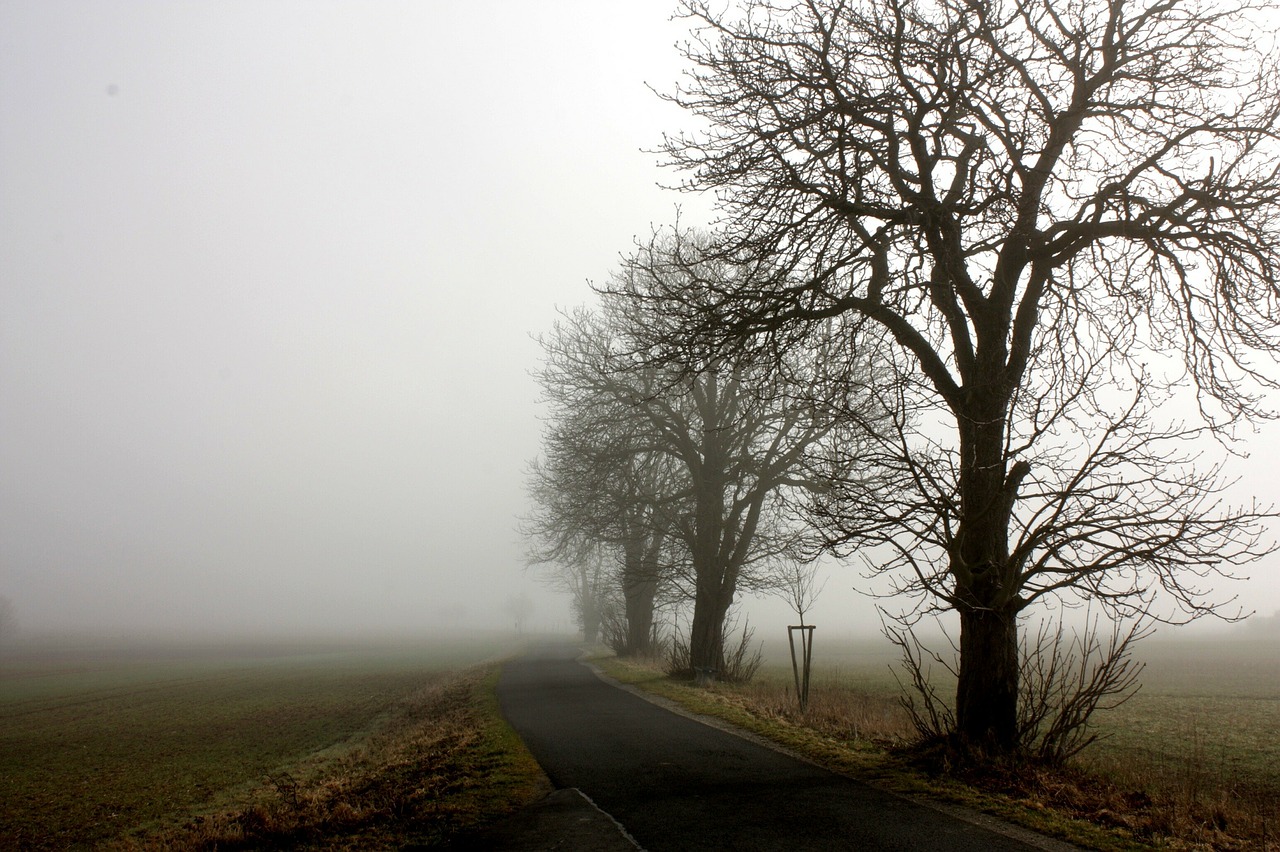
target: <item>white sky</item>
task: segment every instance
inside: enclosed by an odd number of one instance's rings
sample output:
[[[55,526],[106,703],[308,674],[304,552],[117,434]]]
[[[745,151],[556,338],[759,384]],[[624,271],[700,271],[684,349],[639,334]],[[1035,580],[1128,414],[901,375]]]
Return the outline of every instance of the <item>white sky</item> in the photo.
[[[555,307],[588,301],[587,279],[604,279],[636,235],[672,221],[677,203],[697,222],[700,201],[660,190],[657,158],[642,151],[690,121],[645,88],[668,89],[682,69],[666,4],[649,0],[362,2],[0,0],[0,589],[30,629],[406,629],[436,623],[506,623],[501,603],[525,589],[540,597],[535,622],[564,623],[569,611],[526,579],[514,519],[524,511],[524,465],[538,450],[534,335],[551,325]],[[830,624],[846,621],[854,572],[834,576],[814,615]],[[1280,607],[1270,579],[1239,588],[1264,613]],[[1252,472],[1269,482],[1275,454]]]
[[[680,196],[661,191],[655,157],[645,153],[680,116],[644,86],[668,87],[678,74],[677,31],[654,2],[62,2],[0,2],[0,582],[27,627],[217,624],[227,618],[249,626],[379,623],[406,627],[427,618],[482,617],[475,599],[501,602],[525,586],[514,517],[523,511],[523,464],[538,451],[534,334],[550,326],[554,306],[581,303],[637,235],[671,220]]]

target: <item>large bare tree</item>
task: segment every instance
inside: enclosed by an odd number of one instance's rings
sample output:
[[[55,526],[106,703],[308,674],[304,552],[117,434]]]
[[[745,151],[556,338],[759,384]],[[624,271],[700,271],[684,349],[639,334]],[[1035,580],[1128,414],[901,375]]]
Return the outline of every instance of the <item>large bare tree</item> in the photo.
[[[666,138],[664,149],[691,189],[717,193],[727,245],[721,256],[755,264],[767,256],[781,272],[775,281],[729,277],[696,296],[660,286],[647,295],[667,304],[673,339],[718,337],[723,348],[762,337],[784,351],[836,316],[852,331],[886,342],[899,379],[883,392],[897,407],[899,428],[882,437],[878,460],[899,476],[891,501],[870,500],[855,487],[831,495],[823,510],[836,544],[889,548],[884,565],[929,600],[960,614],[960,659],[956,722],[961,743],[1004,753],[1017,746],[1018,614],[1043,596],[1083,594],[1117,607],[1152,612],[1153,589],[1164,590],[1187,618],[1215,609],[1205,580],[1259,556],[1266,509],[1224,505],[1218,468],[1196,457],[1193,440],[1210,434],[1228,441],[1236,424],[1267,415],[1258,392],[1274,387],[1280,271],[1279,76],[1249,0],[1207,4],[1178,0],[754,0],[725,4],[686,0],[680,7],[695,29],[684,51],[692,67],[669,98],[698,117],[703,130]],[[1180,396],[1190,401],[1180,417],[1168,413]]]

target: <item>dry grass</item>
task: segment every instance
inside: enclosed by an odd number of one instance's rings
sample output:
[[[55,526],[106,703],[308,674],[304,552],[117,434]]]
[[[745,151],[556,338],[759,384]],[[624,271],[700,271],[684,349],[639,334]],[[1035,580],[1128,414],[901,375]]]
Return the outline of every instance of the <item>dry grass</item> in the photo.
[[[1130,791],[1121,794],[1126,808],[1109,808],[1100,818],[1124,827],[1143,837],[1175,839],[1194,848],[1231,850],[1242,849],[1280,850],[1280,786],[1274,779],[1280,768],[1272,765],[1268,774],[1244,769],[1233,751],[1210,746],[1206,735],[1194,729],[1175,741],[1183,747],[1178,754],[1140,752],[1104,743],[1104,747],[1085,753],[1078,762],[1082,772],[1114,791]]]
[[[1275,831],[1276,802],[1274,798],[1235,797],[1228,788],[1216,787],[1195,793],[1168,785],[1168,776],[1131,773],[1127,779],[1075,765],[1063,767],[1020,765],[987,767],[953,772],[948,780],[967,784],[982,796],[1007,803],[1016,810],[979,805],[1044,830],[1058,831],[1053,827],[1071,821],[1093,824],[1104,832],[1087,838],[1064,831],[1062,835],[1090,849],[1157,848],[1208,850],[1280,850]],[[1045,821],[1039,827],[1020,817],[1016,809],[1040,816]]]
[[[222,850],[274,848],[321,849],[399,848],[406,845],[434,846],[545,792],[539,768],[498,716],[492,693],[497,669],[489,666],[449,677],[406,697],[367,740],[337,756],[317,758],[268,777],[240,806],[124,839],[106,847],[121,850],[217,849]]]
[[[725,702],[739,706],[762,718],[807,727],[825,737],[848,742],[868,742],[888,747],[904,744],[911,736],[913,731],[909,716],[894,696],[867,692],[845,682],[836,674],[815,675],[811,681],[810,699],[806,711],[800,711],[792,685],[785,679],[782,670],[769,670],[752,682],[738,686],[716,685]]]
[[[1077,762],[1082,769],[1119,789],[1131,791],[1141,805],[1123,816],[1145,835],[1176,838],[1179,843],[1205,849],[1280,849],[1280,657],[1275,640],[1255,639],[1246,632],[1239,636],[1145,642],[1142,653],[1148,663],[1143,690],[1124,707],[1099,717],[1099,728],[1108,738],[1082,754]]]

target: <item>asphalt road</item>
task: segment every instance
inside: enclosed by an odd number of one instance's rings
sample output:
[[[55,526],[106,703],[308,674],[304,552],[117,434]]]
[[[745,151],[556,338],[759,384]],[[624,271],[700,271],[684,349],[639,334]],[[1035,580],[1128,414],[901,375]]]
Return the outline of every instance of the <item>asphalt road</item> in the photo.
[[[639,847],[650,850],[709,849],[758,850],[1016,850],[1068,848],[1048,839],[1018,838],[826,771],[805,762],[660,707],[606,681],[577,659],[578,649],[570,645],[542,646],[505,666],[497,689],[503,711],[558,789],[575,788],[620,825]],[[542,824],[539,848],[560,848]]]

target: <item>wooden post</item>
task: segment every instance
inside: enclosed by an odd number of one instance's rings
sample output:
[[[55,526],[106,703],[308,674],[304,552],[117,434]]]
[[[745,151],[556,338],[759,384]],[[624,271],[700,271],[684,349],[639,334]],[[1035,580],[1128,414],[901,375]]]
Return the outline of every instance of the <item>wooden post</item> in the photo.
[[[801,711],[807,711],[807,706],[809,694],[814,625],[799,625],[797,626],[788,626],[788,635],[797,695]],[[795,644],[795,633],[800,631],[802,670],[801,664],[797,659]]]

